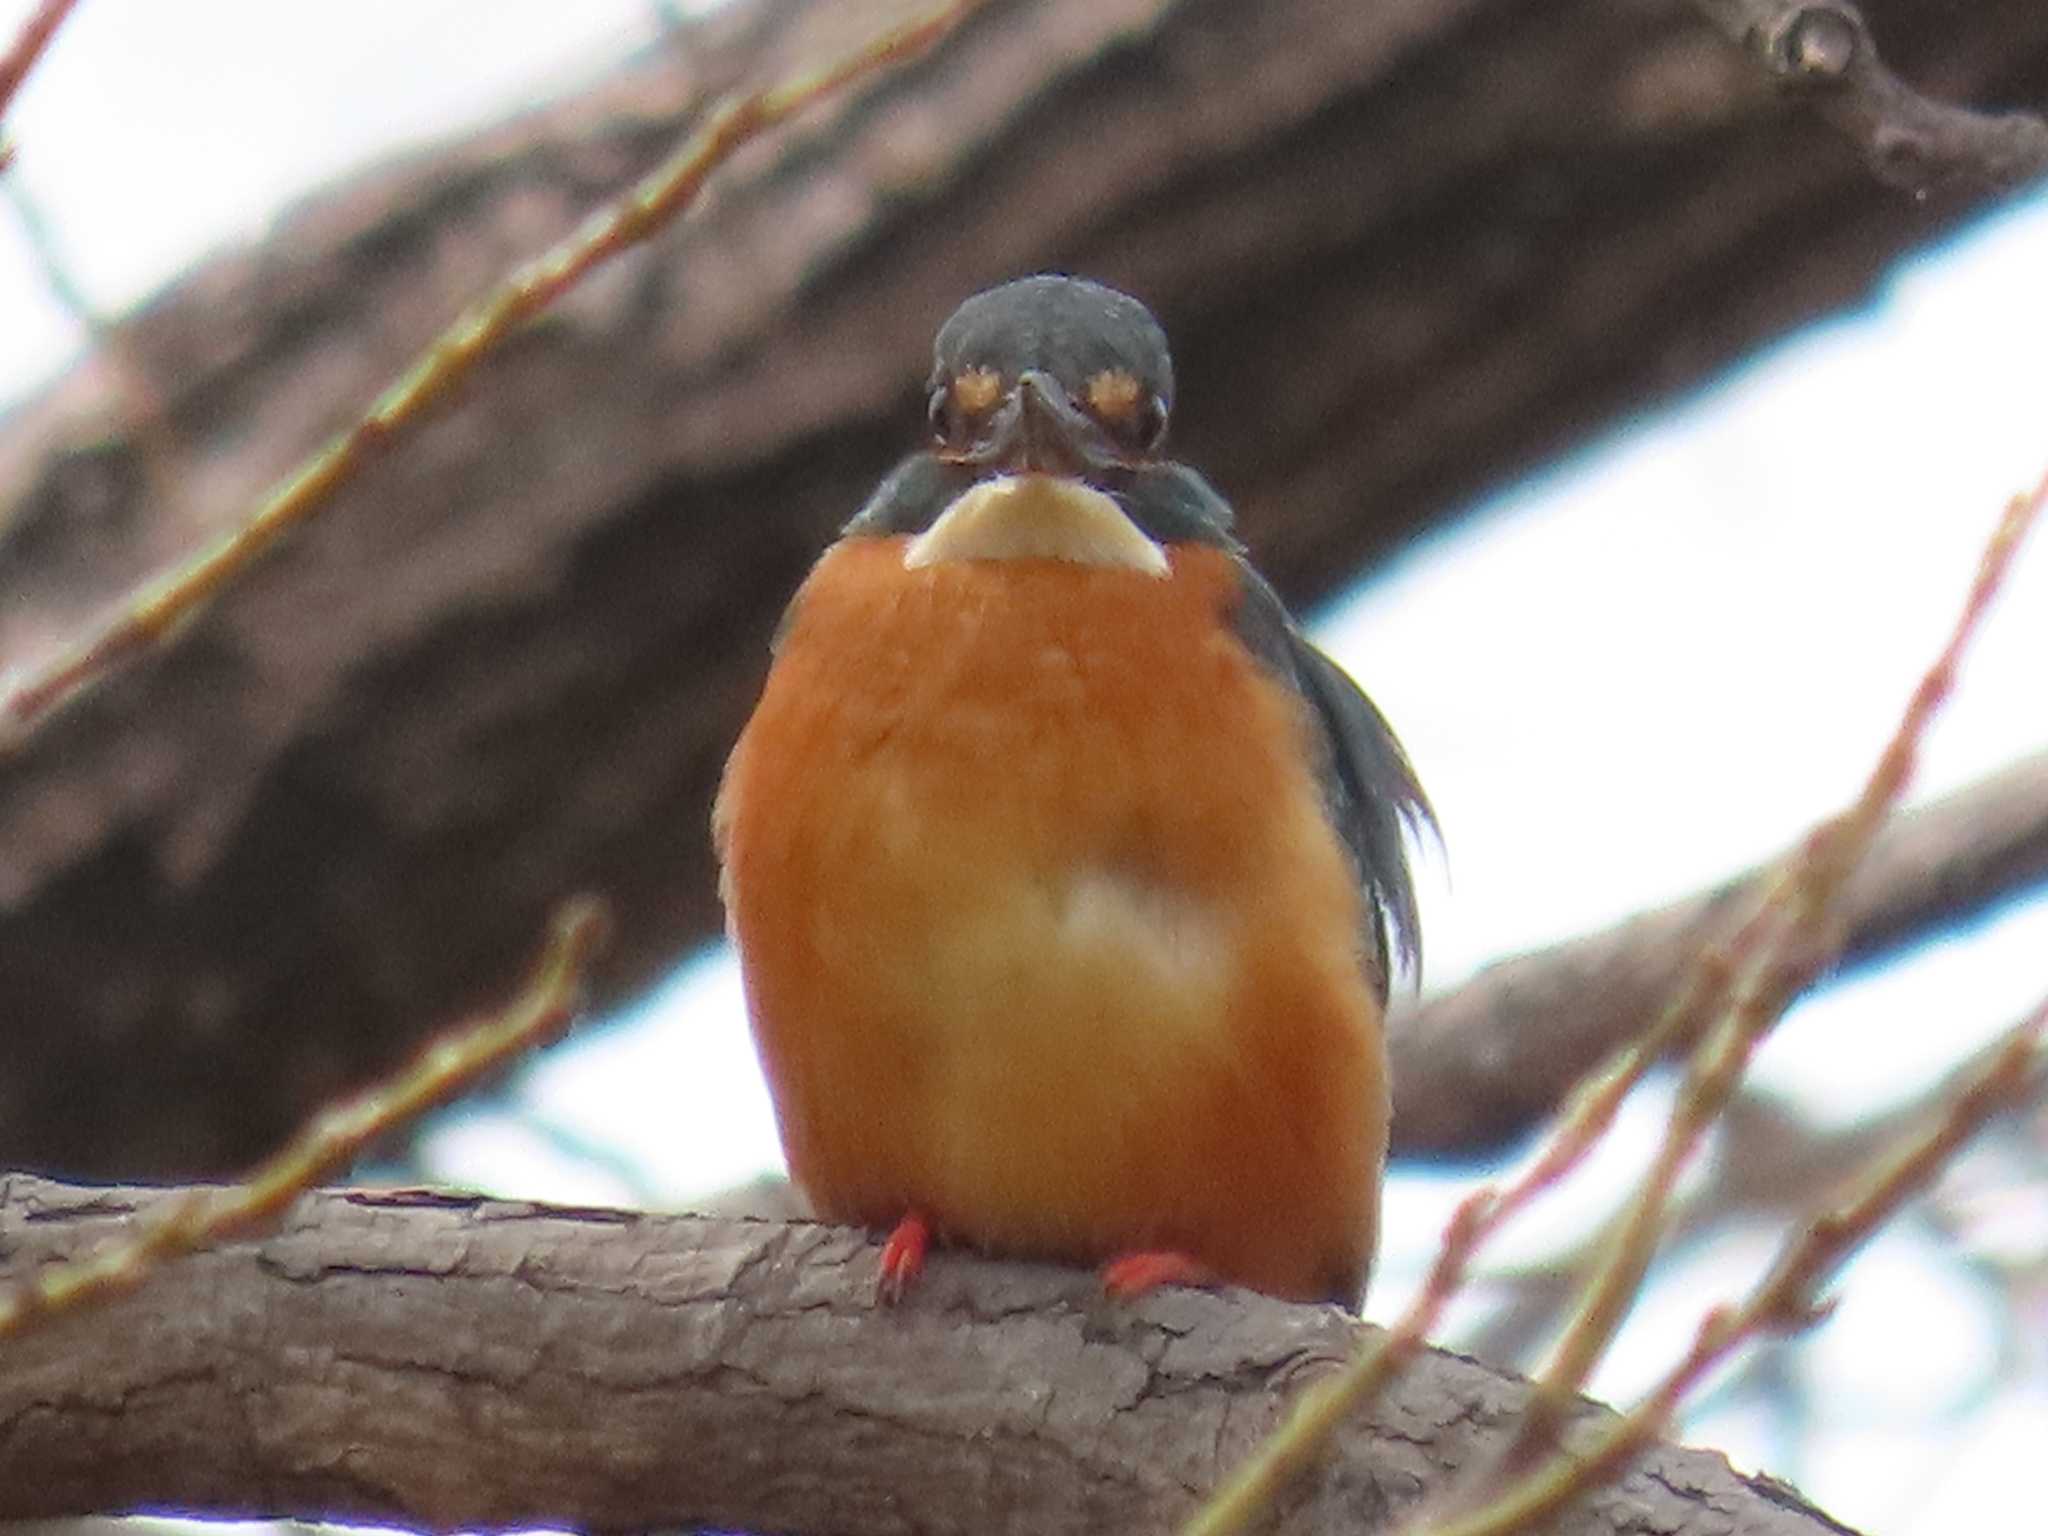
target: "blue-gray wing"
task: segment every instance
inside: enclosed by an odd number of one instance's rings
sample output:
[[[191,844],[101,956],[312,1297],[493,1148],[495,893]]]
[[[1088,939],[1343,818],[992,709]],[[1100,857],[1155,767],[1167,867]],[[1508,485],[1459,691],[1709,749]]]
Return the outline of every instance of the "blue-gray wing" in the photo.
[[[1410,840],[1427,827],[1435,831],[1434,813],[1404,750],[1380,710],[1344,670],[1314,646],[1296,626],[1269,585],[1248,566],[1242,571],[1246,602],[1238,624],[1254,654],[1294,684],[1308,702],[1325,760],[1319,764],[1326,806],[1353,860],[1371,911],[1372,938],[1383,1001],[1390,973],[1390,952],[1411,975],[1419,971],[1421,952],[1419,925],[1408,853]]]
[[[1162,464],[1118,488],[1128,512],[1157,539],[1202,541],[1230,551],[1238,560],[1242,597],[1236,628],[1250,651],[1306,701],[1327,813],[1351,856],[1369,913],[1368,941],[1378,967],[1377,983],[1384,1001],[1395,957],[1411,975],[1419,970],[1421,945],[1409,854],[1410,841],[1426,827],[1435,832],[1435,815],[1403,748],[1383,715],[1348,674],[1307,639],[1269,583],[1245,562],[1231,530],[1230,508],[1199,475],[1183,466]]]

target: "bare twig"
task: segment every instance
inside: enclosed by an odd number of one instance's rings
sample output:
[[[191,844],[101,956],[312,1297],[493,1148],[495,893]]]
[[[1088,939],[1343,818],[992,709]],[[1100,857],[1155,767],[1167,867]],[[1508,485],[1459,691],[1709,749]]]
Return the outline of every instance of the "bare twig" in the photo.
[[[1739,1086],[1754,1050],[1840,945],[1835,905],[1909,781],[1926,729],[1953,687],[1957,664],[1993,600],[2028,528],[2048,498],[2048,474],[2030,495],[2014,498],[1995,529],[1961,613],[1942,651],[1916,688],[1903,717],[1855,802],[1847,810],[1810,833],[1779,875],[1760,910],[1778,923],[1721,1019],[1694,1052],[1657,1156],[1636,1189],[1602,1266],[1583,1291],[1579,1312],[1536,1382],[1537,1392],[1509,1456],[1512,1467],[1549,1453],[1585,1382],[1625,1318],[1663,1238],[1673,1191],[1686,1164]]]
[[[1541,1153],[1511,1182],[1483,1186],[1460,1203],[1447,1227],[1437,1258],[1416,1299],[1380,1340],[1359,1351],[1344,1371],[1306,1394],[1289,1420],[1189,1523],[1184,1536],[1235,1536],[1267,1509],[1277,1492],[1311,1463],[1345,1418],[1384,1389],[1425,1346],[1447,1303],[1463,1283],[1472,1255],[1519,1210],[1574,1169],[1605,1135],[1628,1092],[1676,1040],[1684,1037],[1719,1001],[1740,958],[1756,943],[1768,911],[1761,907],[1727,942],[1703,949],[1683,988],[1648,1032],[1581,1088]]]
[[[1759,1223],[1774,1229],[1805,1220],[1806,1214],[1842,1189],[1853,1174],[1942,1115],[1995,1053],[1987,1047],[1931,1080],[1898,1104],[1846,1126],[1818,1126],[1772,1092],[1749,1086],[1731,1102],[1720,1123],[1717,1156],[1682,1188],[1666,1240],[1667,1252],[1704,1241],[1733,1223]],[[1540,1261],[1487,1269],[1484,1282],[1502,1303],[1491,1320],[1461,1334],[1460,1349],[1479,1358],[1502,1361],[1526,1359],[1564,1323],[1576,1301],[1575,1279],[1594,1264],[1604,1235],[1597,1230]],[[1943,1228],[1965,1246],[1962,1193],[1946,1191],[1919,1214],[1922,1220]],[[2007,1164],[1981,1173],[2011,1195],[2028,1175]],[[1998,1146],[2024,1145],[2025,1129],[2016,1123]]]
[[[1344,1418],[1383,1389],[1423,1344],[1478,1248],[1515,1211],[1566,1175],[1604,1135],[1628,1090],[1679,1035],[1726,1007],[1726,1015],[1698,1050],[1657,1161],[1642,1183],[1604,1267],[1587,1286],[1577,1320],[1545,1373],[1500,1465],[1512,1471],[1547,1452],[1586,1375],[1624,1314],[1662,1229],[1671,1189],[1693,1147],[1738,1085],[1752,1048],[1826,955],[1830,908],[1903,789],[1930,718],[1953,686],[1956,663],[1993,598],[2025,533],[2048,499],[2048,474],[2030,493],[2011,502],[1995,530],[1954,631],[1908,703],[1905,715],[1858,798],[1845,812],[1816,829],[1785,864],[1748,918],[1725,943],[1704,949],[1677,995],[1642,1040],[1624,1052],[1577,1096],[1542,1154],[1507,1187],[1488,1185],[1460,1204],[1447,1229],[1438,1259],[1415,1301],[1382,1339],[1363,1348],[1342,1372],[1305,1395],[1289,1418],[1187,1527],[1186,1536],[1233,1536],[1265,1511],[1280,1488],[1313,1460]]]
[[[1933,1127],[1875,1162],[1841,1203],[1812,1217],[1788,1239],[1770,1270],[1742,1303],[1714,1308],[1701,1322],[1690,1350],[1633,1410],[1606,1429],[1594,1444],[1553,1460],[1541,1470],[1469,1516],[1422,1528],[1423,1536],[1508,1536],[1534,1529],[1573,1500],[1608,1479],[1666,1429],[1679,1405],[1709,1371],[1752,1338],[1797,1333],[1825,1317],[1830,1307],[1816,1293],[1847,1257],[1892,1217],[1907,1199],[1923,1190],[1990,1118],[2037,1097],[2048,1078],[2041,1055],[2041,1037],[2048,1028],[2048,1001],[2007,1034],[1987,1065],[1957,1092]]]
[[[20,88],[77,0],[43,0],[42,4],[26,18],[6,53],[0,56],[0,124],[4,124],[4,118]],[[0,171],[4,171],[12,157],[11,146],[0,141]]]
[[[385,1083],[326,1109],[241,1185],[193,1193],[137,1235],[74,1263],[53,1267],[12,1292],[0,1292],[0,1339],[55,1316],[134,1290],[164,1262],[267,1225],[317,1182],[348,1165],[370,1142],[412,1123],[428,1110],[455,1098],[488,1073],[566,1028],[579,1007],[583,973],[606,924],[601,905],[591,898],[569,901],[555,917],[547,949],[523,992],[508,1009],[427,1048],[413,1063]]]
[[[1824,115],[1858,145],[1876,176],[1917,194],[1947,183],[2011,189],[2048,173],[2048,121],[2030,112],[1986,113],[1931,100],[1898,77],[1881,58],[1862,10],[1847,0],[1693,0],[1696,7],[1783,83],[1811,91]]]
[[[596,266],[654,235],[694,202],[709,176],[742,146],[841,89],[930,49],[981,1],[954,0],[880,34],[824,68],[729,98],[716,106],[669,160],[561,244],[523,267],[441,333],[414,364],[373,402],[368,412],[269,492],[244,524],[191,561],[133,592],[114,619],[14,689],[0,705],[0,755],[18,749],[33,729],[83,689],[158,642],[270,548],[280,536],[309,518],[371,458],[464,382],[505,337],[568,291]]]

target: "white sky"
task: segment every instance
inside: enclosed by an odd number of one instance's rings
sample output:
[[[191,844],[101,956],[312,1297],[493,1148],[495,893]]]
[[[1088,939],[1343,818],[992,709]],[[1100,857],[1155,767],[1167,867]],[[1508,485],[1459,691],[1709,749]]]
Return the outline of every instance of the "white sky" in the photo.
[[[1431,984],[1444,985],[1490,958],[1601,924],[1770,854],[1852,793],[1951,619],[2000,505],[2047,466],[2048,201],[2038,200],[1904,269],[1872,308],[1790,342],[1672,412],[1611,436],[1417,548],[1323,618],[1321,638],[1367,685],[1405,737],[1443,818],[1450,866],[1424,872]],[[642,0],[561,5],[399,0],[279,5],[272,0],[86,0],[12,113],[19,187],[40,209],[68,271],[97,309],[114,314],[210,248],[259,236],[283,203],[350,164],[495,113],[508,96],[565,85],[655,34],[656,8]],[[1842,1520],[1897,1536],[2010,1526],[2013,1511],[2038,1507],[2030,1453],[2048,1443],[2048,1384],[1978,1390],[1997,1368],[1982,1295],[1957,1258],[1910,1224],[1877,1244],[1844,1283],[1845,1304],[1796,1367],[1823,1406],[1802,1462],[1786,1466],[1767,1418],[1740,1404],[1697,1414],[1687,1433],[1792,1478]],[[526,1112],[450,1120],[426,1147],[440,1177],[540,1198],[678,1201],[780,1163],[732,968],[720,959],[687,970],[649,1002],[641,1022],[589,1035],[539,1062],[524,1080]],[[2048,992],[2048,902],[2035,901],[1803,1005],[1764,1054],[1759,1080],[1831,1123],[1885,1108]],[[1924,787],[1951,788],[2048,742],[2048,541],[2037,542],[1986,630],[1928,753]],[[1751,1275],[1767,1250],[1756,1234],[1730,1233],[1685,1256],[1632,1325],[1595,1390],[1626,1395],[1665,1361],[1703,1308]],[[9,210],[0,203],[0,404],[29,392],[77,351],[80,328],[50,297]],[[1591,1228],[1655,1136],[1664,1089],[1635,1104],[1603,1167],[1498,1250],[1501,1264],[1532,1263]],[[1467,1175],[1421,1172],[1394,1179],[1377,1316],[1400,1305]],[[11,35],[28,3],[0,0],[0,34]]]

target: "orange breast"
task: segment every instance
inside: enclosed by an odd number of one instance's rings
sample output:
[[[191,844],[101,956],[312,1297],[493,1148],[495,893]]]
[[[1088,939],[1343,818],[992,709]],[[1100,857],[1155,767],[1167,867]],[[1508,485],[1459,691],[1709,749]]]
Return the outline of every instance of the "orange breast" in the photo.
[[[730,761],[716,816],[730,920],[791,1170],[825,1216],[884,1225],[920,1210],[941,1233],[997,1251],[1096,1262],[1136,1249],[1181,1249],[1233,1279],[1290,1297],[1356,1296],[1370,1260],[1387,1115],[1380,1013],[1361,964],[1362,898],[1317,794],[1302,702],[1260,669],[1229,627],[1238,581],[1226,555],[1193,546],[1172,549],[1170,577],[1039,559],[949,562],[906,571],[899,539],[848,539],[825,554],[804,588],[758,708]]]

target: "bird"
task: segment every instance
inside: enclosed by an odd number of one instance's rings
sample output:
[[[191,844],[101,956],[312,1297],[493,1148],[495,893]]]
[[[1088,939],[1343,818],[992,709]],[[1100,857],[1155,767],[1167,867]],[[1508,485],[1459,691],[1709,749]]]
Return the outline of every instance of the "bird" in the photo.
[[[1140,300],[1082,277],[1041,273],[969,297],[938,330],[929,385],[930,442],[897,465],[810,570],[780,623],[762,693],[724,769],[711,821],[750,1022],[791,1176],[819,1217],[885,1231],[876,1292],[893,1303],[916,1283],[932,1244],[1097,1267],[1111,1296],[1136,1296],[1163,1284],[1236,1284],[1286,1299],[1361,1305],[1373,1257],[1390,1110],[1383,1022],[1393,965],[1421,959],[1409,847],[1436,819],[1403,747],[1367,694],[1310,642],[1245,555],[1228,502],[1198,473],[1164,453],[1175,382],[1165,333]]]

